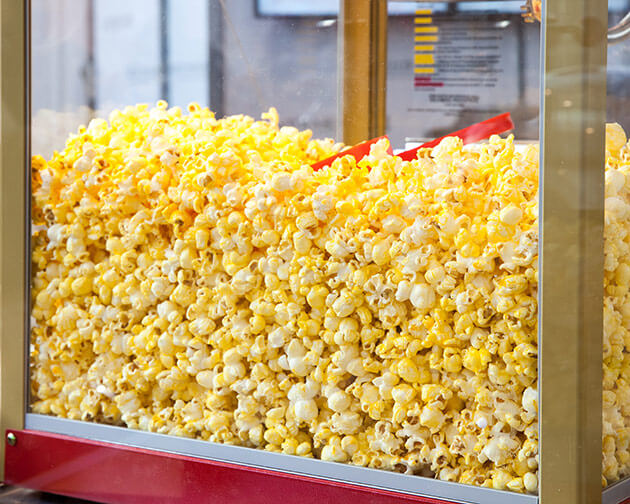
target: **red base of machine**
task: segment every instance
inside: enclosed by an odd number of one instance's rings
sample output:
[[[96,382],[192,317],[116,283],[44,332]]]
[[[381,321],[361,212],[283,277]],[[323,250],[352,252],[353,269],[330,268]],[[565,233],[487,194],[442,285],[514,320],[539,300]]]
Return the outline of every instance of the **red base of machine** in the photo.
[[[272,504],[297,502],[301,504],[352,503],[371,504],[449,504],[445,501],[391,492],[309,477],[118,445],[35,431],[9,431],[17,437],[14,446],[6,444],[5,469],[5,483],[78,498],[116,504],[137,503],[223,503]]]

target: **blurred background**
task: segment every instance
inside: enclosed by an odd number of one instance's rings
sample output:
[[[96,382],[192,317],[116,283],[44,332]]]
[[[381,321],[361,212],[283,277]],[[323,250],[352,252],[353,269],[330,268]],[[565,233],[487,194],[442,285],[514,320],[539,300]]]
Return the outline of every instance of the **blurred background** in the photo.
[[[47,156],[62,148],[67,134],[96,116],[105,116],[113,109],[136,103],[153,103],[160,99],[184,107],[192,101],[211,108],[219,116],[242,113],[258,117],[272,105],[278,109],[282,124],[312,129],[316,137],[336,137],[337,111],[337,0],[31,0],[32,152]],[[524,0],[478,2],[388,2],[387,132],[395,147],[403,147],[408,138],[432,138],[509,110],[513,114],[518,139],[537,140],[538,134],[540,23],[524,23],[520,13]],[[609,120],[630,120],[630,40],[609,47]],[[611,25],[630,10],[630,0],[609,0]]]

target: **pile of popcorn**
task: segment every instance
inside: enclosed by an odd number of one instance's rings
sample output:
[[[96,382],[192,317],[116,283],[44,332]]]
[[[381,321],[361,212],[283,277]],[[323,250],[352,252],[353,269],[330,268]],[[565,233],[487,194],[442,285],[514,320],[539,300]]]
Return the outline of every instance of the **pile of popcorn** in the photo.
[[[603,373],[603,463],[602,483],[606,485],[630,475],[630,266],[630,144],[622,127],[617,124],[607,124],[606,129],[606,142],[604,260],[604,331],[603,344],[604,350]]]
[[[378,142],[361,162],[345,155],[318,172],[309,166],[341,149],[332,140],[310,141],[311,132],[282,127],[273,108],[259,121],[240,115],[217,120],[210,111],[193,104],[187,114],[160,101],[156,108],[130,107],[80,129],[50,161],[33,157],[33,268],[31,358],[32,412],[47,414],[420,475],[500,489],[536,493],[538,484],[537,366],[538,148],[533,144],[517,152],[511,139],[492,138],[487,144],[464,147],[459,139],[448,138],[409,163],[387,153],[387,141]],[[630,252],[630,148],[621,129],[611,125],[607,170],[604,478],[611,482],[630,473],[628,429],[630,418],[628,379]]]

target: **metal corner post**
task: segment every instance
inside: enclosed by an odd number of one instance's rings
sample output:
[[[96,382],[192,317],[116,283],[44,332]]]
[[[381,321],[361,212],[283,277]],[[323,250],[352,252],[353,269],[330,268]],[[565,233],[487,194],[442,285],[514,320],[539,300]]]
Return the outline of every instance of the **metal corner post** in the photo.
[[[543,30],[542,57],[543,70],[541,132],[541,232],[540,355],[539,368],[540,390],[540,504],[594,504],[601,501],[602,413],[603,263],[605,117],[607,0],[546,0]]]
[[[25,411],[25,359],[26,331],[25,327],[26,293],[26,215],[25,196],[26,192],[27,92],[27,1],[9,0],[0,3],[0,212],[0,466],[0,473],[4,479],[4,453],[6,445],[6,429],[23,429]]]
[[[387,43],[387,0],[340,0],[340,7],[338,45],[338,135],[347,144],[351,145],[384,134],[385,127],[386,77]]]

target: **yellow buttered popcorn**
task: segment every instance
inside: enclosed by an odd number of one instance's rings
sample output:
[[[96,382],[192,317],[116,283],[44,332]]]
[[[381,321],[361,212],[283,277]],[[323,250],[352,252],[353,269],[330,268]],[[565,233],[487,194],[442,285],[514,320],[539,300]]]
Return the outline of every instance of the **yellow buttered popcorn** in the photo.
[[[312,133],[281,126],[273,109],[259,122],[243,115],[218,119],[208,110],[192,104],[186,114],[161,102],[154,108],[132,106],[81,128],[51,160],[33,157],[33,309],[31,385],[35,412],[202,439],[521,492],[536,492],[538,484],[537,373],[538,148],[533,145],[517,152],[511,139],[492,138],[487,144],[464,147],[459,139],[447,138],[409,163],[387,153],[387,143],[381,140],[361,162],[344,156],[318,172],[309,165],[341,150],[341,144],[310,139]],[[617,130],[607,163],[604,447],[603,472],[609,482],[626,475],[630,467],[629,442],[627,285],[630,281],[628,176],[630,150]]]
[[[622,127],[615,123],[606,126],[606,176],[605,195],[604,306],[604,329],[603,404],[603,484],[610,483],[630,475],[630,454],[629,449],[630,413],[630,297],[628,288],[630,281],[630,144]]]

